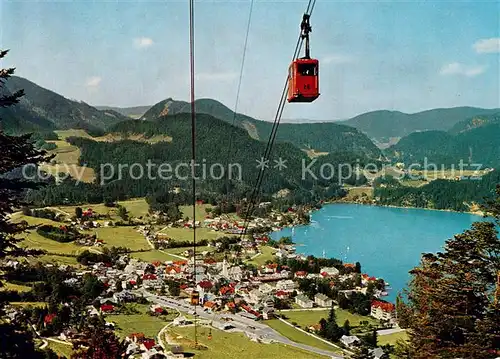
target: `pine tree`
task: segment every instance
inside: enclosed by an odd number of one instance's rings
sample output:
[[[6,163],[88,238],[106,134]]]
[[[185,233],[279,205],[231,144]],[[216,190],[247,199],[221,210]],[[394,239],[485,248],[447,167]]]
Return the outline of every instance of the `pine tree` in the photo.
[[[330,322],[335,322],[336,324],[336,315],[335,310],[333,304],[332,304],[327,321]]]
[[[6,175],[28,164],[38,164],[49,160],[45,152],[36,150],[30,139],[30,135],[16,136],[8,136],[0,129],[0,255],[0,259],[7,257],[15,257],[39,254],[41,251],[26,250],[18,246],[20,239],[16,236],[26,229],[26,223],[12,223],[9,219],[9,215],[15,210],[20,208],[24,205],[22,198],[25,190],[38,187],[38,184],[21,179]],[[1,356],[9,358],[42,358],[46,355],[36,349],[33,340],[30,329],[21,322],[14,321],[10,323],[0,319],[0,330]],[[14,72],[14,68],[0,69],[0,107],[4,108],[15,105],[25,93],[21,90],[11,94],[3,89],[5,82]],[[0,316],[4,314],[5,299],[0,292]],[[0,50],[0,59],[4,58],[9,50]]]
[[[84,333],[88,339],[86,345],[82,349],[78,344],[74,344],[74,351],[70,359],[113,359],[124,358],[125,356],[127,345],[125,341],[118,338],[113,332],[106,329],[103,322],[98,320],[87,323],[87,327],[85,328]]]
[[[409,342],[408,346],[400,345],[399,350],[414,358],[469,358],[484,359],[497,357],[500,352],[500,317],[499,304],[494,301],[496,277],[500,269],[500,244],[494,222],[475,222],[471,228],[447,241],[443,252],[423,255],[420,265],[411,271],[412,277],[408,293],[408,303],[405,303],[405,310],[408,314]],[[500,218],[500,187],[498,187],[496,200],[490,201],[485,209],[497,223]]]
[[[349,336],[350,334],[350,332],[351,328],[349,320],[346,319],[343,325],[343,329],[344,335]]]

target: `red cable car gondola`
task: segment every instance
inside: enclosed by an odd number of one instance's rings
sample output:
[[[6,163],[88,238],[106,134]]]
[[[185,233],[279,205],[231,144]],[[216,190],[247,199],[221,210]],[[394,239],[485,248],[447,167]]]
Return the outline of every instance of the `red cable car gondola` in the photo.
[[[305,57],[296,59],[289,65],[288,88],[288,102],[311,102],[319,97],[319,60],[310,58],[309,39],[309,34],[312,30],[309,21],[310,15],[304,14],[301,26],[301,37],[306,40],[305,53]]]

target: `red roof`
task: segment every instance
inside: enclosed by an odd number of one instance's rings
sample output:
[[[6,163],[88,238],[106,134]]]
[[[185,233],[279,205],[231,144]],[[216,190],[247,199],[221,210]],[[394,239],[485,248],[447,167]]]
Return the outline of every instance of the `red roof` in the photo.
[[[164,309],[160,307],[158,307],[154,309],[154,312],[159,313],[163,313]]]
[[[297,271],[295,274],[295,276],[299,277],[303,277],[307,276],[307,272],[305,271]]]
[[[143,280],[156,280],[157,278],[158,277],[154,274],[144,274],[143,276]]]
[[[129,335],[129,338],[134,338],[134,337],[138,339],[139,340],[144,339],[145,337],[144,333],[140,332],[136,333],[133,333]]]
[[[44,323],[48,324],[52,323],[52,322],[56,316],[57,315],[53,313],[51,314],[47,314],[44,319]]]
[[[256,317],[260,317],[261,315],[261,314],[252,309],[250,306],[246,305],[242,305],[241,308],[247,312],[256,316]]]
[[[154,339],[143,339],[142,342],[143,345],[149,350],[155,346],[156,344]]]
[[[100,306],[101,311],[107,312],[112,311],[114,310],[114,306],[110,304],[103,304],[105,305],[101,305],[101,308]]]
[[[186,284],[181,284],[180,287],[180,289],[184,290],[184,289],[188,288],[188,285]]]
[[[395,309],[395,305],[391,303],[383,301],[372,301],[371,306],[377,308],[379,308],[386,312],[393,312]]]
[[[234,302],[229,302],[226,304],[228,308],[235,308],[235,306],[236,306]]]
[[[214,308],[216,305],[216,303],[212,301],[207,301],[204,303],[204,307],[209,308]]]
[[[131,285],[135,285],[138,283],[134,280],[130,280],[129,282]]]
[[[228,293],[234,293],[234,288],[226,286],[222,287],[221,286],[220,293],[222,295],[224,295]]]
[[[204,289],[208,289],[212,288],[213,284],[209,281],[207,280],[203,280],[198,283],[199,286]]]
[[[175,271],[175,273],[180,273],[181,271],[181,269],[177,266],[167,266],[165,270],[165,272],[169,273],[173,271]]]
[[[277,291],[275,294],[275,296],[280,297],[285,297],[289,295],[289,293],[285,291],[281,290]]]

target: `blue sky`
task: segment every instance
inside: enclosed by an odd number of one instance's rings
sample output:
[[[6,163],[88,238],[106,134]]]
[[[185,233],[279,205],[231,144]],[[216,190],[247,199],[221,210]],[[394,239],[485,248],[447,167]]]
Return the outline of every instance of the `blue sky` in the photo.
[[[500,107],[500,1],[471,2],[455,1],[346,1],[318,0],[312,18],[311,48],[312,56],[320,60],[320,98],[311,104],[286,104],[284,118],[327,120],[348,118],[370,110],[387,109],[414,112],[431,108],[461,106]],[[184,100],[189,98],[188,1],[132,1],[58,2],[10,1],[0,0],[0,47],[12,49],[2,66],[15,66],[18,74],[65,96],[97,105],[127,106],[153,104],[168,97]],[[238,111],[265,120],[273,119],[299,30],[299,26],[307,1],[284,0],[278,1],[255,0],[243,77]],[[196,1],[196,96],[214,98],[234,109],[250,1]]]

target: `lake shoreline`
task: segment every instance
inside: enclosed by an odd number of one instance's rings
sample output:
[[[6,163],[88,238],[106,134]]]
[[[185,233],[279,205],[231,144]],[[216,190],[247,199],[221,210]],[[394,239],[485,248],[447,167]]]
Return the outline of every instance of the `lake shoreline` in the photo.
[[[297,254],[312,255],[317,257],[326,256],[339,259],[346,263],[360,262],[365,273],[382,278],[390,283],[389,295],[383,299],[393,302],[397,293],[406,288],[410,279],[408,272],[420,263],[421,253],[433,253],[441,251],[447,240],[469,228],[472,223],[483,220],[477,213],[469,213],[447,210],[430,210],[426,208],[387,206],[372,204],[350,203],[335,201],[329,201],[318,211],[311,211],[311,223],[271,232],[270,236],[274,241],[283,236],[291,236],[297,250]],[[350,216],[356,220],[344,220],[343,216]],[[427,210],[410,212],[411,208]],[[432,232],[428,232],[427,228],[435,228]]]
[[[384,208],[385,207],[389,208],[410,209],[417,209],[433,211],[437,211],[455,213],[461,213],[474,215],[484,217],[486,213],[480,210],[474,211],[460,211],[449,209],[440,209],[424,207],[405,206],[387,205],[380,204],[376,203],[362,203],[354,201],[342,200],[335,200],[326,202],[323,204],[351,204],[371,206]]]

